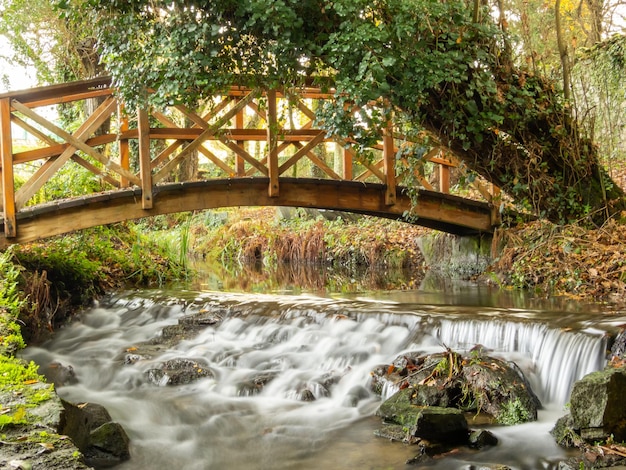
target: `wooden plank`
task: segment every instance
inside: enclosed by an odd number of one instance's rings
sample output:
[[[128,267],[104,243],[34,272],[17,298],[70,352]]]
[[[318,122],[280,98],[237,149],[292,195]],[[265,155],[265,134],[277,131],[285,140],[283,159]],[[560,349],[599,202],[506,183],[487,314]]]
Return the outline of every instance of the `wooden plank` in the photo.
[[[331,179],[338,180],[343,179],[337,174],[322,160],[316,155],[312,152],[307,152],[307,156],[314,164],[328,175]],[[303,145],[298,142],[293,144],[300,149]]]
[[[448,166],[444,165],[439,165],[439,191],[445,194],[450,194],[450,170]]]
[[[47,135],[28,123],[24,121],[17,116],[13,116],[13,123],[17,125],[28,132],[28,133],[37,138],[41,141],[50,145],[56,145],[58,142],[51,138]]]
[[[71,144],[63,143],[61,144],[57,144],[47,147],[15,153],[14,156],[14,165],[51,157],[57,157],[70,147]],[[91,147],[109,144],[118,140],[118,136],[113,134],[105,134],[88,139],[83,142]]]
[[[31,104],[38,102],[54,100],[54,103],[59,103],[62,98],[70,96],[85,96],[90,97],[95,93],[103,93],[107,90],[110,95],[113,91],[110,89],[111,77],[104,76],[86,80],[54,85],[50,85],[23,90],[13,91],[1,94],[0,98],[11,98],[27,105],[30,107],[36,107]]]
[[[396,202],[396,176],[395,159],[396,149],[394,144],[392,123],[390,121],[384,130],[383,128],[383,155],[386,191],[385,196],[385,203],[388,205],[394,205]]]
[[[258,161],[244,149],[240,147],[235,143],[231,141],[225,136],[220,136],[220,141],[230,149],[239,155],[263,175],[268,177],[268,168]]]
[[[17,238],[8,241],[23,243],[88,227],[144,217],[183,211],[199,210],[223,207],[254,206],[262,205],[275,206],[313,207],[324,209],[352,211],[390,218],[402,218],[404,211],[413,210],[420,225],[461,234],[493,231],[488,204],[437,193],[420,191],[416,207],[406,195],[398,194],[398,203],[392,207],[384,204],[384,185],[375,184],[301,178],[281,178],[281,191],[279,197],[271,198],[267,192],[268,178],[237,179],[204,181],[186,185],[172,184],[169,191],[167,185],[162,185],[157,196],[158,202],[150,211],[143,210],[135,200],[135,193],[126,189],[121,197],[82,198],[80,207],[70,200],[67,204],[59,204],[54,210],[37,212],[33,217],[21,219]],[[6,239],[0,239],[0,244],[7,243]]]
[[[171,144],[157,155],[152,161],[151,166],[153,170],[157,168],[164,162],[168,161],[170,156],[179,148],[185,143],[183,140],[177,140]]]
[[[119,163],[121,167],[130,172],[130,154],[129,141],[125,139],[120,139],[118,144],[119,146]],[[118,119],[120,123],[119,128],[120,133],[123,133],[129,130],[129,122],[128,117],[123,108],[120,104],[118,107]],[[123,176],[120,176],[120,181],[119,183],[121,187],[128,187],[131,185],[129,180]]]
[[[343,150],[342,155],[343,153],[343,179],[348,180],[353,180],[353,163],[352,154],[350,151],[339,144],[335,144],[340,146]]]
[[[105,181],[111,185],[116,188],[120,188],[120,182],[107,173],[74,153],[71,158],[71,159]]]
[[[304,156],[308,153],[316,146],[321,142],[324,141],[325,135],[324,131],[319,131],[318,136],[309,142],[304,146],[300,145],[299,150],[279,167],[278,172],[282,174],[295,164]]]
[[[1,181],[2,191],[2,206],[4,210],[4,233],[6,238],[13,238],[17,236],[17,226],[15,196],[13,166],[11,120],[11,98],[4,98],[0,100],[0,159],[2,162]]]
[[[233,169],[215,155],[203,145],[200,145],[197,150],[206,157],[213,163],[224,171],[229,175],[233,175]],[[170,145],[167,149],[160,153],[158,157],[153,161],[152,168],[156,168],[160,163],[167,160],[174,150],[181,146],[184,142],[181,140],[177,140],[176,142]],[[191,115],[195,116],[194,123],[195,126],[199,126],[205,129],[209,127],[209,124],[201,117],[194,113],[189,113],[186,107],[175,107],[181,112],[185,111],[185,115],[189,117]],[[153,112],[153,116],[157,117],[160,122],[166,125],[181,131],[187,131],[190,129],[178,129],[176,123],[160,112]],[[159,131],[162,129],[151,129],[151,138],[158,134],[154,131]],[[201,134],[201,129],[192,129],[198,132],[194,139]],[[237,115],[241,115],[240,111]],[[242,158],[237,156],[236,158]]]
[[[66,95],[58,97],[53,97],[45,99],[32,100],[25,103],[30,109],[47,106],[51,106],[61,104],[105,96],[112,96],[112,90],[108,89],[98,89],[95,90]]]
[[[242,109],[257,95],[258,91],[252,91],[212,125],[201,133],[197,138],[186,147],[175,157],[166,163],[152,179],[156,183],[163,180],[170,172],[174,168],[190,153],[196,150],[206,140],[210,137],[218,133],[222,126],[230,120],[238,112]]]
[[[153,205],[153,185],[150,146],[150,138],[149,115],[146,109],[138,109],[139,152],[140,175],[142,194],[142,210],[152,209]]]
[[[219,140],[219,135],[226,135],[231,139],[241,141],[266,141],[268,132],[264,129],[236,129],[226,128],[217,133],[206,137],[205,141],[214,140]],[[171,140],[169,139],[194,140],[202,134],[203,130],[199,128],[151,128],[151,138],[156,139]],[[303,128],[294,130],[286,129],[282,129],[279,136],[279,140],[284,141],[309,141],[319,133],[319,129],[308,129]],[[136,134],[132,129],[120,135],[120,139],[136,138]]]
[[[229,177],[235,175],[236,171],[230,167],[223,161],[204,146],[201,146],[197,149],[214,164],[224,171]]]
[[[209,124],[200,116],[186,107],[181,105],[177,105],[173,107],[180,112],[197,126],[203,129],[209,128]]]
[[[235,172],[237,176],[242,177],[245,175],[245,160],[239,154],[235,154]],[[244,130],[244,114],[243,109],[235,115],[235,130],[238,132]],[[245,142],[246,139],[239,139],[235,141],[239,147],[244,148]]]
[[[361,174],[357,175],[354,179],[356,181],[364,181],[371,176],[375,176],[371,169],[375,169],[380,171],[380,170],[383,166],[383,160],[379,160],[370,164],[368,163],[370,169],[366,168]]]
[[[267,93],[267,134],[268,156],[268,168],[269,184],[268,193],[270,197],[278,197],[279,193],[279,171],[277,145],[278,140],[277,135],[279,131],[278,125],[277,108],[277,101],[276,90],[269,90]]]

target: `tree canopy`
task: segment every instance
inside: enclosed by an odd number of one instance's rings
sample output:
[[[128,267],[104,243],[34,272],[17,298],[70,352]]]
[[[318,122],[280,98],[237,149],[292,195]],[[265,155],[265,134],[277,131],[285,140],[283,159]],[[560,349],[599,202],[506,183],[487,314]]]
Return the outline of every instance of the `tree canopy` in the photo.
[[[539,215],[561,223],[590,215],[602,221],[612,209],[622,209],[621,190],[613,184],[598,163],[597,148],[583,134],[556,83],[514,63],[510,37],[484,2],[424,0],[213,0],[208,2],[173,0],[57,0],[67,17],[92,15],[104,63],[128,104],[148,103],[160,106],[178,103],[189,104],[233,85],[264,88],[295,87],[312,82],[335,89],[336,102],[320,111],[320,120],[329,132],[351,135],[356,127],[352,106],[363,106],[376,99],[382,111],[362,114],[358,118],[369,120],[367,130],[380,129],[392,113],[408,130],[446,146],[472,169],[492,181]],[[418,151],[411,158],[420,159]]]

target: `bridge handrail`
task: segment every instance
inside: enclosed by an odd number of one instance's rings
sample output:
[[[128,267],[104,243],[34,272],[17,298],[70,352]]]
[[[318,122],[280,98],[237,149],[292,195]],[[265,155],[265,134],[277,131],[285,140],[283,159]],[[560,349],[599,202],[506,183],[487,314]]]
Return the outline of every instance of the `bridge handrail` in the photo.
[[[154,186],[169,177],[173,169],[193,151],[198,151],[229,177],[247,177],[258,173],[269,178],[269,195],[278,196],[280,176],[305,157],[330,179],[365,182],[372,178],[386,187],[385,202],[388,206],[396,205],[398,184],[397,155],[399,139],[391,123],[383,131],[382,141],[371,148],[381,153],[380,161],[368,161],[352,148],[353,143],[337,136],[328,136],[325,131],[313,128],[315,113],[303,100],[329,99],[333,95],[310,86],[300,90],[296,100],[293,90],[259,92],[242,87],[232,87],[204,117],[182,106],[174,107],[191,125],[178,125],[166,115],[155,110],[137,110],[137,128],[130,129],[128,115],[121,112],[122,105],[115,98],[110,76],[16,91],[0,94],[0,159],[2,194],[1,208],[3,212],[5,237],[15,237],[17,232],[17,213],[70,158],[113,187],[122,188],[134,185],[141,189],[141,203],[144,210],[152,209]],[[34,108],[83,100],[98,98],[102,103],[76,131],[70,132],[38,114]],[[439,167],[438,186],[442,193],[450,193],[450,169],[458,166],[457,161],[448,155],[441,157],[439,149],[432,149],[427,158]],[[298,128],[284,128],[278,125],[277,102],[287,96],[305,118]],[[343,148],[342,173],[338,173],[312,151],[324,142],[333,142]],[[11,127],[14,123],[47,146],[14,152]],[[16,192],[14,166],[41,160],[41,167]],[[203,143],[209,140],[220,142],[234,155],[235,161],[231,166],[215,155]],[[243,143],[248,141],[265,142],[267,154],[260,160],[249,154]],[[267,123],[266,129],[247,129],[244,125],[245,109]],[[138,141],[138,172],[130,171],[130,140]],[[103,123],[112,118],[116,121],[117,129],[100,135],[93,134]],[[164,148],[156,157],[151,154],[151,141],[162,141]],[[119,155],[113,157],[98,148],[115,143]],[[490,204],[494,197],[484,186],[477,186],[480,193]],[[255,101],[261,93],[266,99],[266,107],[262,109]],[[416,174],[426,189],[433,190],[433,184]],[[295,152],[289,157],[278,156],[291,146]],[[150,116],[165,127],[150,127]],[[356,163],[364,169],[360,174],[352,174]]]

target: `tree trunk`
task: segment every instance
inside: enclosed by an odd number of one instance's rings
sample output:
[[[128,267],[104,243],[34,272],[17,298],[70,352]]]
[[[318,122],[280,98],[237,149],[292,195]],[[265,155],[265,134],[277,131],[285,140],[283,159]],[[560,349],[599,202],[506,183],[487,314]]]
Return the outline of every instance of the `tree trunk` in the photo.
[[[568,48],[563,37],[563,33],[561,21],[561,0],[556,0],[554,9],[555,17],[555,24],[558,50],[562,68],[563,88],[564,97],[568,102],[571,98],[571,82],[570,78],[571,72],[568,53]]]
[[[623,192],[609,177],[599,163],[597,149],[590,140],[580,135],[576,121],[565,107],[559,111],[554,111],[559,98],[550,83],[537,77],[525,77],[522,71],[514,70],[513,78],[508,78],[508,83],[499,83],[499,87],[506,86],[512,87],[511,80],[537,80],[534,89],[541,89],[533,99],[535,110],[532,121],[520,123],[519,118],[532,105],[528,103],[510,104],[504,120],[497,130],[487,129],[482,132],[482,139],[473,139],[469,149],[466,142],[454,138],[456,124],[440,117],[439,108],[442,96],[432,96],[428,108],[424,110],[427,117],[426,128],[435,135],[472,169],[499,187],[538,216],[557,223],[574,222],[590,216],[595,223],[602,223],[612,214],[626,209]]]

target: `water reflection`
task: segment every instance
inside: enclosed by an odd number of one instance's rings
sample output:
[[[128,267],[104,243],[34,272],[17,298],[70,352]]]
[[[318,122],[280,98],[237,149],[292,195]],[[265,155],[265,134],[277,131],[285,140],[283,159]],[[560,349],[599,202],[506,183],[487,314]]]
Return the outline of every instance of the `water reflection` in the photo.
[[[197,274],[189,287],[193,289],[238,292],[289,293],[294,294],[309,292],[318,294],[331,293],[345,294],[368,291],[413,289],[420,285],[425,276],[425,271],[399,268],[389,268],[382,266],[371,266],[341,267],[330,268],[313,264],[290,264],[280,263],[274,266],[265,266],[260,262],[244,264],[227,267],[221,264],[195,261],[191,267]]]

